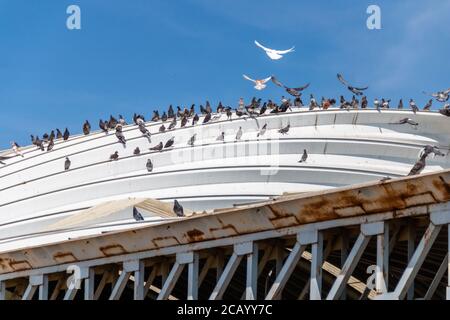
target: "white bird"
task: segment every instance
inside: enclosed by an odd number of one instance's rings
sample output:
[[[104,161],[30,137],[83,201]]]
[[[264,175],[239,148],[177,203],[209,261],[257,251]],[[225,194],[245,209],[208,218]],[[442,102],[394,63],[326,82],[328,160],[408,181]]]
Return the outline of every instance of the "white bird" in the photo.
[[[243,77],[247,80],[251,81],[256,84],[255,85],[254,88],[257,90],[262,90],[267,87],[266,83],[270,80],[271,80],[271,77],[270,77],[263,79],[257,79],[255,80],[251,78],[244,74],[243,73]]]
[[[284,54],[286,54],[292,52],[293,52],[295,47],[293,47],[287,50],[278,50],[267,48],[262,45],[257,41],[255,39],[254,43],[259,47],[263,49],[269,57],[270,58],[273,60],[278,60],[282,58]]]

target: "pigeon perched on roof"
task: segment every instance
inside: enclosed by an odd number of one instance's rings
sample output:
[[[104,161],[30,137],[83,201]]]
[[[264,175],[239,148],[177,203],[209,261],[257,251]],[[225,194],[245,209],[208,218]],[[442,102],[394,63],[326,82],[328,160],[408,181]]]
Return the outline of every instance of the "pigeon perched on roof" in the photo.
[[[243,133],[242,128],[243,127],[239,127],[239,128],[236,134],[235,140],[240,140],[242,136]]]
[[[194,125],[199,121],[199,117],[197,113],[195,113],[193,117],[192,124],[193,125]]]
[[[116,130],[115,134],[120,143],[124,144],[122,145],[124,146],[126,145],[126,141],[125,137],[122,132],[122,129],[120,125],[119,124],[116,128]]]
[[[187,144],[191,146],[193,146],[195,142],[196,138],[196,134],[197,135],[195,132],[194,135],[188,140]]]
[[[211,119],[211,113],[206,113],[206,114],[203,120],[203,124],[204,124],[208,123]]]
[[[99,127],[104,133],[108,133],[109,128],[108,127],[107,123],[100,119],[99,122]]]
[[[168,128],[168,130],[171,130],[175,128],[177,123],[176,117],[174,117]]]
[[[63,139],[64,141],[68,140],[68,139],[70,135],[69,131],[66,127],[65,130],[63,134]]]
[[[342,75],[338,73],[337,76],[338,80],[347,87],[347,89],[351,91],[353,94],[358,95],[363,95],[363,91],[369,88],[367,87],[369,86],[363,87],[354,87],[349,84],[343,77]]]
[[[423,109],[425,111],[429,111],[431,109],[433,101],[431,98],[426,104]]]
[[[306,162],[307,158],[308,158],[308,154],[306,149],[304,149],[302,157],[298,162],[301,163]]]
[[[420,174],[422,172],[426,165],[426,159],[427,155],[425,154],[423,154],[419,160],[415,163],[413,167],[410,171],[408,175],[409,176]]]
[[[224,141],[225,134],[226,133],[222,132],[221,133],[216,139],[216,141]]]
[[[147,171],[149,172],[153,171],[153,164],[151,160],[152,159],[148,159],[146,165]]]
[[[168,148],[172,146],[173,146],[175,137],[173,137],[167,141],[164,146],[164,148]]]
[[[260,130],[257,135],[257,137],[262,136],[265,134],[267,127],[267,122]]]
[[[419,109],[413,99],[410,99],[409,105],[413,112],[416,113],[418,110],[419,112]]]
[[[65,159],[64,167],[65,171],[69,170],[71,165],[71,161],[70,161],[69,157],[66,156]]]
[[[62,132],[58,129],[56,129],[57,133],[56,134],[56,138],[58,139],[62,139],[63,137],[63,136]]]
[[[24,157],[23,153],[21,152],[20,147],[17,142],[13,141],[11,142],[12,148],[15,154],[20,156],[23,157]]]
[[[47,152],[52,150],[54,146],[54,142],[53,138],[51,138],[47,147]]]
[[[286,127],[282,128],[279,130],[277,131],[280,133],[284,135],[285,134],[287,134],[290,128],[290,124],[289,123]]]
[[[183,217],[185,216],[184,214],[184,210],[180,203],[176,200],[174,200],[174,205],[173,210],[175,214],[179,217]]]
[[[404,106],[403,104],[403,100],[401,99],[400,98],[399,103],[397,109],[402,110]]]
[[[269,48],[266,47],[262,45],[257,41],[255,39],[254,43],[259,47],[264,50],[268,57],[273,60],[277,60],[282,59],[284,54],[290,53],[294,51],[295,47],[285,50],[277,50]]]
[[[89,135],[91,128],[91,126],[88,120],[87,119],[83,125],[83,131],[84,135]]]
[[[110,155],[110,160],[118,160],[119,156],[118,151],[115,151],[114,153]]]
[[[135,208],[137,207],[133,207],[133,218],[137,221],[144,221],[144,219],[140,212]]]
[[[139,155],[140,153],[140,148],[138,147],[136,147],[133,152],[134,155]]]
[[[255,84],[254,87],[256,90],[262,90],[266,88],[267,86],[266,84],[270,79],[271,81],[271,77],[269,77],[262,79],[256,79],[256,80],[251,78],[244,74],[243,75],[244,79],[248,80],[254,83]]]
[[[165,126],[163,125],[161,125],[159,129],[159,132],[165,132],[166,130]]]
[[[161,151],[163,148],[163,144],[161,141],[159,144],[151,148],[149,148],[149,150],[154,151]]]

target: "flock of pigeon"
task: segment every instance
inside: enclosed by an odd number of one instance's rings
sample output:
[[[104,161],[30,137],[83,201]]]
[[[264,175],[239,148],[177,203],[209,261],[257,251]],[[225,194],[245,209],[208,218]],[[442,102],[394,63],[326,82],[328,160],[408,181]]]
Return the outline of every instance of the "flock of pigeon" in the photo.
[[[282,96],[280,105],[270,100],[262,103],[261,99],[254,97],[249,105],[245,105],[243,98],[239,99],[239,106],[233,110],[230,106],[224,107],[220,101],[214,113],[210,104],[207,100],[205,106],[200,105],[200,112],[204,117],[201,124],[218,121],[224,114],[231,122],[233,111],[238,118],[247,117],[254,118],[267,113],[275,114],[285,112],[293,106],[300,108],[305,106],[301,98],[302,92],[309,87],[309,83],[299,87],[289,87],[283,84],[273,75],[264,79],[255,80],[244,74],[245,79],[254,82],[254,89],[261,90],[266,88],[269,81],[282,88],[290,95],[294,97],[294,102]],[[177,107],[176,113],[171,105],[161,116],[158,111],[153,111],[151,122],[162,121],[159,132],[169,131],[175,128],[180,121],[180,128],[187,126],[190,121],[192,126],[197,124],[200,118],[195,109],[195,103],[189,109]],[[368,101],[364,93],[368,86],[356,87],[347,82],[341,74],[337,74],[338,81],[342,83],[353,94],[352,101],[347,101],[341,94],[339,104],[340,109],[368,109]],[[62,132],[58,129],[42,136],[42,139],[37,136],[31,135],[32,144],[42,151],[52,151],[55,139],[69,140],[70,134],[67,128]],[[119,143],[126,147],[127,141],[123,133],[123,126],[128,125],[122,115],[117,119],[111,115],[109,120],[99,120],[99,129],[107,134],[113,130]],[[408,175],[418,174],[424,169],[426,159],[430,154],[444,156],[436,146],[425,146],[419,154],[419,158]],[[336,105],[336,100],[322,97],[320,102],[315,101],[314,94],[310,94],[309,110],[320,109],[325,110]],[[446,103],[440,113],[446,116],[450,116],[450,104],[447,103],[450,95],[450,89],[429,94],[439,102]],[[256,45],[264,50],[270,59],[275,60],[281,59],[283,55],[294,51],[294,47],[287,50],[276,50],[268,48],[255,41]],[[151,143],[151,135],[145,125],[145,116],[134,113],[133,121],[138,127],[143,136]],[[160,142],[148,150],[158,152],[172,147],[176,141],[174,136],[164,143]],[[390,108],[391,99],[384,99],[380,101],[377,97],[373,102],[373,107],[379,111]],[[410,118],[406,117],[392,124],[407,124],[417,127],[418,123]],[[184,216],[183,209],[176,199],[174,205],[174,212],[179,216]],[[19,145],[15,141],[11,142],[14,153],[19,156],[24,157]],[[89,135],[91,131],[91,124],[86,120],[82,127],[83,135]],[[414,100],[410,98],[409,105],[410,109],[415,113],[419,110]],[[290,128],[290,124],[277,130],[281,135],[287,134]],[[70,157],[65,157],[64,167],[66,171],[70,169],[71,163]],[[305,149],[298,163],[306,162],[308,158],[307,150]],[[145,166],[148,172],[153,171],[153,163],[149,158]],[[242,127],[239,127],[235,137],[235,141],[240,140],[243,134]],[[266,123],[258,132],[257,137],[263,136],[268,128]],[[109,158],[111,162],[119,159],[119,152],[115,151]],[[142,216],[136,209],[132,216],[138,221],[143,220]],[[196,138],[196,133],[188,141],[187,145],[194,146]],[[431,98],[422,110],[430,110],[433,102]],[[225,133],[221,132],[215,141],[224,141]],[[141,151],[138,146],[133,150],[133,155],[140,155]],[[397,109],[403,109],[403,102],[400,98]],[[0,156],[0,164],[4,164],[1,160],[8,159]],[[357,97],[361,96],[361,102]]]

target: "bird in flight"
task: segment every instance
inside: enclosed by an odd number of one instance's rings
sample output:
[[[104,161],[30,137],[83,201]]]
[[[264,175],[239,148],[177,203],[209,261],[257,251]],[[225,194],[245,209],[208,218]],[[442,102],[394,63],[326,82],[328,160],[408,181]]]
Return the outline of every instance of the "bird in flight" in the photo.
[[[434,93],[428,93],[424,91],[423,92],[424,94],[429,95],[435,98],[436,98],[437,101],[441,102],[445,102],[449,100],[450,94],[450,87],[449,89],[442,91],[441,91]]]
[[[343,84],[346,86],[347,86],[348,90],[349,90],[356,95],[363,95],[363,91],[369,88],[368,87],[368,86],[360,88],[354,87],[349,84],[343,77],[342,75],[338,73],[337,76],[338,80]]]
[[[281,87],[285,88],[288,93],[293,96],[298,97],[301,95],[301,91],[309,87],[310,84],[309,83],[301,87],[295,88],[290,88],[286,86],[276,79],[275,76],[271,76],[271,79],[274,84],[280,87]]]
[[[282,58],[284,54],[286,54],[292,52],[293,52],[295,47],[293,47],[287,50],[278,50],[272,49],[265,47],[255,40],[254,43],[259,47],[264,50],[267,55],[268,55],[270,59],[274,60],[278,60]]]
[[[270,80],[271,80],[271,77],[270,77],[263,79],[257,79],[255,80],[251,78],[244,74],[243,75],[244,79],[251,81],[255,84],[254,88],[257,90],[262,90],[267,87],[266,83]]]

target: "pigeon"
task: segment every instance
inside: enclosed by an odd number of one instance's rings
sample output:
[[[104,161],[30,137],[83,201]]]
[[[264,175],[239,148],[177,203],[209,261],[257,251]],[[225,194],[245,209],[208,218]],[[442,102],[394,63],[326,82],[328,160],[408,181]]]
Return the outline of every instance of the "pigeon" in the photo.
[[[160,129],[159,127],[159,132],[165,132],[166,129],[164,125],[161,125]]]
[[[267,128],[267,124],[264,124],[264,125],[260,130],[257,135],[257,137],[262,136],[265,134]]]
[[[116,152],[110,155],[110,160],[114,160],[114,161],[118,160],[119,156],[118,151],[114,151]]]
[[[170,105],[167,112],[168,118],[174,118],[175,116],[175,115],[172,105]]]
[[[99,127],[103,132],[108,133],[109,128],[108,127],[107,123],[100,119],[99,122]]]
[[[189,140],[187,143],[188,145],[193,146],[196,139],[196,134],[197,136],[196,132]]]
[[[138,147],[136,147],[133,152],[134,155],[139,155],[140,153],[140,148]]]
[[[278,50],[272,49],[265,47],[255,40],[254,43],[259,47],[264,50],[268,57],[273,60],[278,60],[284,57],[283,56],[283,55],[288,53],[293,52],[295,47],[293,47],[287,50]]]
[[[445,102],[449,100],[450,94],[450,87],[449,89],[442,91],[437,92],[435,93],[431,93],[431,94],[424,91],[423,92],[424,94],[429,95],[435,98],[436,98],[437,101],[441,102]]]
[[[382,99],[382,108],[385,109],[389,109],[390,107],[389,103],[390,103],[391,100],[389,98],[388,100]]]
[[[308,157],[307,151],[308,150],[304,149],[302,157],[298,162],[301,163],[306,162],[306,161]]]
[[[57,131],[56,138],[58,139],[62,139],[63,137],[63,136],[60,130],[58,129],[55,130]]]
[[[175,117],[174,117],[168,128],[168,130],[170,130],[174,129],[177,123],[177,121]]]
[[[51,138],[47,147],[47,152],[51,151],[53,149],[54,145],[54,140],[52,139]]]
[[[70,135],[68,129],[66,128],[63,134],[63,139],[64,141],[68,140],[68,139]]]
[[[281,87],[285,88],[286,92],[295,97],[297,97],[301,95],[301,91],[302,91],[309,87],[310,83],[307,84],[301,87],[293,88],[288,87],[284,85],[273,76],[272,75],[271,79],[273,83],[280,87]]]
[[[40,137],[36,137],[35,144],[41,151],[44,151],[44,145],[43,141],[38,138]]]
[[[194,125],[199,121],[199,117],[198,114],[195,113],[194,117],[193,115],[192,125]]]
[[[229,107],[226,111],[227,119],[231,121],[232,119],[232,112],[230,108]]]
[[[433,156],[437,155],[441,156],[445,156],[446,155],[442,153],[437,146],[426,145],[420,152],[419,155],[419,160],[424,154],[427,156],[431,154],[433,154]]]
[[[163,122],[167,121],[168,117],[165,111],[164,111],[161,118],[162,122]]]
[[[187,116],[183,116],[181,120],[181,124],[180,126],[181,128],[185,127],[188,121],[188,120]]]
[[[379,112],[380,110],[381,104],[379,100],[377,99],[379,98],[375,98],[374,102],[374,106]]]
[[[151,135],[149,131],[145,126],[144,122],[142,121],[141,120],[138,124],[138,127],[140,131],[149,141],[150,143],[151,141]]]
[[[128,124],[126,122],[122,115],[119,115],[119,121],[118,119],[119,124],[120,124],[123,126]]]
[[[136,208],[137,207],[133,207],[133,218],[137,221],[144,221],[144,219],[142,215],[140,213]]]
[[[318,105],[315,98],[314,97],[312,93],[310,96],[310,101],[309,110],[314,110],[317,106],[318,108]]]
[[[151,119],[151,121],[155,122],[159,120],[160,120],[159,112],[157,111],[153,111],[153,115]]]
[[[204,116],[203,124],[208,123],[211,119],[211,113],[207,113],[205,117]]]
[[[398,122],[390,123],[393,124],[409,124],[414,126],[418,126],[419,124],[413,120],[409,118],[404,118],[400,119]]]
[[[409,103],[410,107],[414,113],[415,114],[418,110],[419,112],[419,109],[413,99],[412,100],[411,98]]]
[[[173,137],[167,141],[164,146],[164,148],[168,148],[172,146],[174,143],[174,141],[175,137]]]
[[[420,158],[414,165],[412,169],[410,171],[408,175],[409,176],[420,174],[422,172],[426,165],[426,159],[427,155],[425,154],[423,154]]]
[[[163,144],[161,141],[159,144],[151,148],[149,148],[149,150],[154,151],[161,151],[163,148]]]
[[[91,126],[89,122],[88,121],[87,119],[83,125],[83,131],[84,135],[89,135],[91,128]]]
[[[439,111],[440,115],[441,114],[445,116],[450,117],[450,107],[447,103],[442,110],[441,108]]]
[[[21,152],[20,147],[17,143],[13,141],[12,143],[11,141],[12,147],[12,148],[15,154],[20,156],[23,157],[24,157],[23,153]]]
[[[425,111],[429,111],[431,109],[433,100],[431,98],[424,107],[423,110]]]
[[[342,75],[338,73],[337,76],[338,80],[347,87],[347,89],[351,91],[354,94],[358,96],[359,95],[363,95],[363,91],[367,89],[368,89],[368,85],[367,87],[363,87],[359,88],[351,86],[343,77]]]
[[[124,144],[122,145],[125,146],[126,146],[126,140],[121,130],[121,129],[118,128],[120,127],[116,128],[116,130],[115,134],[120,143]]]
[[[183,208],[177,200],[174,200],[174,205],[173,210],[175,214],[179,217],[184,217],[184,210]]]
[[[244,74],[243,75],[244,79],[248,80],[254,83],[255,84],[254,88],[257,90],[262,90],[266,88],[267,87],[266,83],[270,80],[271,80],[271,77],[266,78],[262,79],[257,79],[255,80],[251,78]]]
[[[152,159],[148,159],[147,164],[146,162],[146,167],[148,172],[152,172],[153,168],[153,164],[151,160]]]
[[[69,170],[70,169],[71,163],[70,159],[67,157],[65,157],[65,161],[64,166],[65,171]]]
[[[225,134],[223,131],[216,139],[216,141],[224,141]]]
[[[52,130],[49,136],[49,140],[55,139],[55,135],[54,130]]]
[[[366,109],[368,105],[368,101],[366,97],[367,96],[363,96],[361,99],[361,107],[362,109]]]
[[[109,128],[111,129],[115,128],[118,123],[117,119],[111,115],[110,114],[110,119],[108,123]]]
[[[290,124],[287,125],[287,126],[277,131],[280,133],[284,135],[285,134],[287,134],[290,128]]]
[[[243,127],[239,127],[239,131],[238,129],[235,139],[236,140],[240,140],[242,136],[243,133],[242,128]]]

